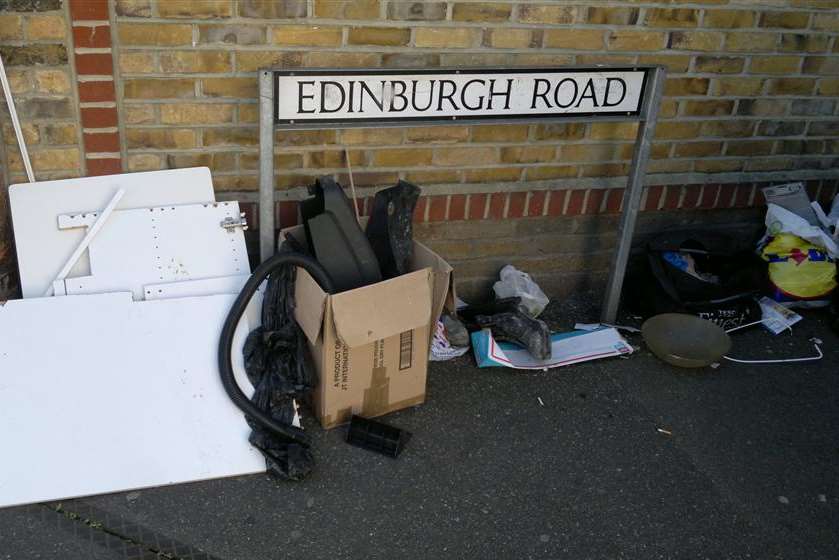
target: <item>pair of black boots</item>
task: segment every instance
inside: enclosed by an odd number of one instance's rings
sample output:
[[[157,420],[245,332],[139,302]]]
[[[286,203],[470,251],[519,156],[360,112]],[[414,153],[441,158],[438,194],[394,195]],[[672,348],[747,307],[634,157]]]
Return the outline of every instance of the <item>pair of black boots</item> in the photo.
[[[362,231],[351,202],[340,185],[327,175],[319,179],[310,189],[312,197],[302,202],[301,211],[309,245],[309,250],[327,271],[332,279],[337,292],[353,289],[405,274],[409,269],[413,251],[412,220],[415,206],[421,191],[416,185],[400,180],[395,186],[376,193],[366,230]]]
[[[518,297],[500,299],[484,304],[472,305],[458,311],[459,315],[470,327],[489,328],[496,339],[514,342],[525,347],[534,358],[545,360],[551,357],[550,331],[546,323],[527,314],[522,308]]]

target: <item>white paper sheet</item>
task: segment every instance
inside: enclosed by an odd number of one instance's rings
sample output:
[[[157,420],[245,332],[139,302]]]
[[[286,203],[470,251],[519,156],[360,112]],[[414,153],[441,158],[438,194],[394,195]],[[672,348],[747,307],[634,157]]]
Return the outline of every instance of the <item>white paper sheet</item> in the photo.
[[[596,359],[631,354],[633,349],[614,328],[605,328],[593,331],[576,331],[568,333],[556,333],[551,336],[551,358],[544,360],[536,359],[523,347],[510,343],[500,343],[494,340],[489,329],[472,333],[472,343],[476,358],[479,367],[503,366],[518,369],[548,369]]]

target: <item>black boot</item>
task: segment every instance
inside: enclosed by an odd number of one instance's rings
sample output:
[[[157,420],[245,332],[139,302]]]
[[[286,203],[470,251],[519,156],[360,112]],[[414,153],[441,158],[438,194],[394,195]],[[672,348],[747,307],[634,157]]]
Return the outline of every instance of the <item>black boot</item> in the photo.
[[[420,194],[420,188],[401,179],[396,186],[377,192],[374,198],[373,207],[366,230],[367,237],[379,262],[384,279],[391,278],[408,273],[413,252],[412,226],[414,210]]]
[[[490,328],[494,337],[500,340],[512,341],[525,347],[536,359],[545,360],[551,358],[550,330],[545,322],[531,317],[517,309],[513,311],[499,313],[492,315],[479,315],[475,318],[477,323],[484,328]]]

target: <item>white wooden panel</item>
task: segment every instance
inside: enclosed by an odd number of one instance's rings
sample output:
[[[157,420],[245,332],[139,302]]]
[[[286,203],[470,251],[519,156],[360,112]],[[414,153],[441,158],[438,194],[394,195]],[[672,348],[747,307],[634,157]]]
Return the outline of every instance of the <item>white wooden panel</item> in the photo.
[[[217,294],[238,294],[249,277],[249,274],[183,281],[179,282],[145,285],[144,290],[144,299],[148,300],[167,299],[165,298],[199,296]]]
[[[97,217],[95,222],[88,228],[82,240],[62,267],[56,277],[56,280],[62,280],[66,278],[81,256],[87,249],[97,234],[105,225],[108,219],[120,200],[124,195],[124,190],[118,188],[114,195],[107,205]],[[48,296],[54,295],[55,291],[51,285],[43,295]],[[66,295],[66,288],[63,294]]]
[[[0,308],[0,451],[0,507],[265,471],[264,459],[247,441],[250,430],[238,409],[230,402],[219,380],[216,354],[221,325],[235,297],[226,295],[133,302],[129,292],[10,301]],[[243,372],[241,348],[249,328],[243,318],[233,347],[237,379],[247,395],[253,391]]]
[[[66,290],[65,281],[62,279],[58,280],[54,280],[52,286],[53,284],[53,295],[58,296],[62,296],[67,295]]]
[[[245,275],[221,277],[161,284],[153,284],[144,286],[144,300],[155,300],[180,297],[192,297],[219,294],[227,294],[238,295],[250,275]],[[264,292],[268,281],[264,281],[253,295],[247,307],[243,320],[247,320],[252,329],[261,325],[261,315]]]
[[[220,202],[216,203],[115,211],[102,231],[91,243],[89,249],[91,275],[66,279],[66,294],[87,294],[131,290],[137,300],[145,299],[145,285],[229,276],[236,276],[250,273],[242,228],[226,229],[219,224],[226,218],[238,219],[240,212],[237,202]]]
[[[74,214],[67,214],[59,215],[57,219],[58,229],[62,230],[92,226],[99,214],[99,212],[86,212],[88,213]]]
[[[60,215],[102,210],[119,187],[126,193],[116,208],[123,209],[211,202],[215,200],[210,173],[207,167],[171,170],[17,184],[9,187],[10,204],[23,297],[41,297],[84,236],[85,229],[59,231],[56,218]],[[87,258],[83,256],[70,275],[83,275],[89,273]]]

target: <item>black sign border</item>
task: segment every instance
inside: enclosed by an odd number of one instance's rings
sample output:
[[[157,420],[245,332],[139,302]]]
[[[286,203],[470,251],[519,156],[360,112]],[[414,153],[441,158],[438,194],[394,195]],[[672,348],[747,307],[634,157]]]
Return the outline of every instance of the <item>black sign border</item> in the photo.
[[[476,68],[455,68],[377,69],[354,69],[310,68],[279,70],[271,70],[273,87],[272,109],[274,125],[286,127],[321,125],[325,128],[338,125],[350,126],[377,123],[417,123],[451,123],[483,121],[488,123],[494,121],[536,121],[542,119],[583,119],[589,117],[631,117],[640,118],[650,74],[654,67],[640,66],[638,67],[572,67],[552,68],[548,67]],[[636,111],[612,111],[573,113],[544,113],[521,115],[491,115],[423,117],[378,117],[351,119],[344,118],[328,119],[278,119],[278,109],[277,98],[280,76],[297,76],[304,75],[325,76],[405,75],[428,74],[507,74],[521,72],[536,74],[549,73],[569,74],[589,72],[644,72]]]

